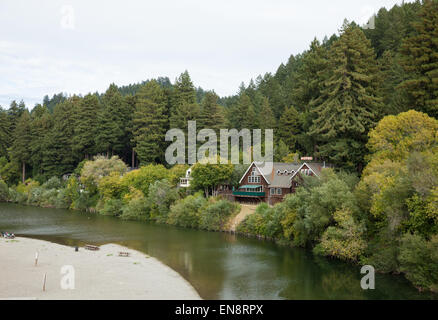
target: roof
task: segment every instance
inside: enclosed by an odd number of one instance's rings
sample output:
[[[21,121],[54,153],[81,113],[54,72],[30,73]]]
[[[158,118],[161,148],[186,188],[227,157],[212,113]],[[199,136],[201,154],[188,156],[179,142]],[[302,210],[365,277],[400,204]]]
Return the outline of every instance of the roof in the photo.
[[[248,168],[241,178],[239,183],[241,183],[244,177],[245,177],[249,170],[254,164],[268,184],[272,187],[283,188],[289,188],[291,185],[291,178],[301,165],[297,163],[291,163],[269,162],[253,162]],[[278,170],[283,173],[281,176],[277,174]],[[286,169],[289,174],[284,174],[285,171]]]
[[[254,164],[269,185],[269,187],[282,188],[290,188],[292,179],[297,175],[304,166],[306,166],[318,177],[320,176],[322,169],[332,166],[323,163],[309,162],[305,162],[301,164],[297,163],[264,162],[253,162],[248,168],[242,177],[239,183],[241,183],[243,179]],[[283,173],[278,175],[278,172]]]

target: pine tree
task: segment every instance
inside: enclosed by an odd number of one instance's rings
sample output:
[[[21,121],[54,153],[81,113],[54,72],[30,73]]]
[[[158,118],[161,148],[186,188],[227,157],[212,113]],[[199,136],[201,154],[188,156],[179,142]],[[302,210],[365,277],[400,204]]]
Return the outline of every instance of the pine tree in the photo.
[[[0,107],[0,157],[6,157],[7,155],[7,150],[10,145],[11,141],[11,135],[9,130],[10,126],[8,117],[7,112]]]
[[[24,112],[26,109],[24,102],[22,100],[18,105],[14,99],[10,104],[10,108],[8,109],[9,125],[9,130],[11,133],[14,132],[16,126],[21,116]]]
[[[121,154],[126,144],[126,132],[128,129],[126,126],[126,122],[128,115],[125,101],[119,92],[115,84],[111,84],[110,86],[103,96],[103,106],[100,113],[98,114],[97,127],[97,131],[95,139],[97,150],[97,152],[107,153],[107,155],[116,153]]]
[[[168,125],[168,120],[165,114],[165,110],[167,105],[167,98],[164,91],[157,82],[154,80],[149,82],[140,89],[137,94],[137,100],[133,117],[133,141],[135,145],[135,151],[138,156],[140,163],[144,164],[152,162],[156,163],[162,161],[164,157],[164,149],[165,135]]]
[[[20,117],[16,125],[15,129],[13,133],[13,143],[9,150],[9,152],[13,161],[20,163],[22,167],[22,182],[24,183],[26,176],[26,164],[28,164],[31,156],[30,144],[31,142],[31,123],[29,111],[25,110]]]
[[[74,118],[80,103],[80,97],[74,96],[55,106],[53,114],[53,125],[49,132],[45,135],[42,148],[43,150],[42,171],[46,178],[49,178],[53,176],[60,176],[67,173],[72,173],[79,161],[79,155],[73,151],[73,140],[75,125]]]
[[[217,134],[224,125],[224,112],[221,106],[219,106],[217,102],[219,97],[213,92],[206,92],[202,101],[201,110],[199,117],[198,126],[199,130],[200,129],[206,128],[215,130]]]
[[[402,87],[406,88],[408,93],[412,100],[411,106],[420,111],[427,113],[431,116],[438,117],[438,44],[438,2],[434,0],[425,0],[423,7],[420,12],[420,21],[414,24],[417,34],[405,40],[402,46],[402,52],[404,56],[403,65],[408,75],[408,79],[401,84]]]
[[[37,105],[32,109],[31,116],[31,131],[32,137],[30,145],[31,153],[31,163],[33,171],[33,176],[43,174],[43,169],[42,165],[43,161],[44,141],[46,134],[48,134],[53,126],[52,117],[48,108],[44,105]]]
[[[279,139],[283,141],[290,150],[295,150],[297,138],[297,136],[299,133],[299,115],[296,109],[292,106],[285,110],[283,114],[280,118],[278,125],[278,131],[277,129]]]
[[[271,107],[269,102],[269,98],[263,97],[263,99],[260,112],[258,115],[258,119],[259,127],[261,130],[270,129],[274,129],[276,126],[276,121]]]
[[[232,117],[231,122],[234,128],[239,130],[244,128],[249,129],[258,128],[258,120],[255,113],[254,107],[249,97],[245,92],[239,98],[237,105],[233,106],[231,111]]]
[[[369,40],[367,40],[363,32],[357,27],[345,22],[339,39],[333,43],[330,49],[326,80],[322,89],[320,97],[311,102],[312,110],[314,117],[310,132],[319,141],[317,156],[344,167],[361,169],[366,150],[365,146],[368,131],[375,125],[382,113],[380,100],[377,96],[376,77],[378,71],[374,53]]]
[[[74,118],[75,120],[75,124],[73,140],[73,150],[77,153],[81,155],[81,157],[87,158],[96,152],[95,141],[94,141],[97,131],[97,117],[100,111],[100,105],[97,96],[93,94],[87,94],[80,102]]]
[[[196,102],[196,92],[192,82],[189,75],[187,71],[183,72],[175,83],[171,101],[172,101],[170,120],[170,128],[177,128],[182,130],[186,132],[189,119],[190,120],[195,120],[199,114],[199,106]]]

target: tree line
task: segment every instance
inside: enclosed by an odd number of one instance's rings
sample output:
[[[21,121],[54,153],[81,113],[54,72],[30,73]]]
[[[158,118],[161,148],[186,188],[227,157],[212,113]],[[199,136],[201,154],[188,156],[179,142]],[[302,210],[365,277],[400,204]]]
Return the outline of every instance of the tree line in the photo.
[[[281,64],[274,74],[268,73],[240,86],[237,95],[221,98],[214,92],[195,87],[187,70],[172,83],[166,77],[122,87],[111,84],[104,94],[90,93],[84,96],[58,94],[44,100],[29,111],[24,104],[13,101],[8,109],[0,109],[0,176],[11,185],[29,175],[41,181],[73,171],[80,162],[96,154],[116,155],[134,167],[151,163],[164,163],[165,133],[170,128],[187,129],[187,120],[197,120],[197,128],[274,129],[276,161],[286,160],[291,153],[313,156],[347,170],[361,172],[366,164],[368,134],[384,116],[397,114],[412,109],[423,112],[433,117],[438,117],[438,66],[437,47],[438,3],[434,0],[427,0],[397,5],[389,10],[382,8],[376,16],[374,29],[364,29],[353,22],[345,21],[339,33],[321,41],[314,39],[306,52],[290,57],[286,64]]]

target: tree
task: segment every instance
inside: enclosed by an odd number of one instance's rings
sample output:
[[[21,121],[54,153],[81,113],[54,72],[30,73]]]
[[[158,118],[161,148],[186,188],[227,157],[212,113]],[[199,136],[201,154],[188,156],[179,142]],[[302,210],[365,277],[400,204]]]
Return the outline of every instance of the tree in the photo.
[[[96,150],[94,138],[97,133],[97,117],[100,111],[100,105],[97,96],[93,94],[87,94],[80,102],[78,106],[77,112],[75,115],[75,124],[73,140],[73,150],[83,157],[87,159],[90,155],[94,154]]]
[[[25,110],[20,117],[16,125],[15,129],[13,133],[13,143],[9,151],[13,160],[22,164],[22,182],[26,181],[26,164],[29,162],[31,154],[30,144],[31,142],[31,123],[29,111]]]
[[[319,143],[317,156],[330,161],[341,167],[361,170],[366,152],[365,146],[368,130],[374,127],[381,114],[381,102],[377,94],[375,78],[377,71],[377,64],[370,42],[359,28],[345,22],[339,39],[333,43],[330,49],[328,65],[329,69],[325,71],[330,74],[324,84],[320,96],[311,103],[312,111],[315,116],[309,133],[316,136]]]
[[[217,102],[219,97],[213,92],[206,92],[202,101],[201,110],[199,117],[199,123],[198,128],[202,129],[206,128],[215,130],[217,134],[222,127],[223,129],[224,119],[224,112],[221,106],[219,106]]]
[[[285,110],[283,114],[280,118],[278,126],[278,137],[287,145],[289,149],[294,150],[296,144],[297,136],[299,133],[299,117],[298,113],[295,108],[291,106]]]
[[[438,37],[438,2],[434,0],[425,0],[422,8],[420,12],[420,21],[414,24],[416,35],[409,38],[404,41],[401,52],[404,56],[403,65],[406,71],[409,75],[408,79],[403,82],[401,86],[406,88],[409,95],[412,99],[412,107],[420,111],[425,112],[434,117],[438,117],[438,44],[436,40]]]
[[[80,100],[78,96],[74,96],[56,105],[53,115],[53,125],[48,133],[44,137],[42,149],[43,149],[42,167],[44,175],[48,178],[54,176],[60,176],[64,174],[73,172],[79,159],[78,155],[73,152],[73,140],[75,125],[74,119]]]
[[[259,129],[263,130],[270,129],[274,129],[276,126],[276,121],[271,107],[268,98],[264,97],[262,99],[261,109],[258,115],[258,119]]]
[[[193,166],[191,176],[193,179],[191,183],[191,187],[196,190],[203,190],[207,198],[211,193],[214,197],[217,193],[217,189],[220,184],[225,183],[231,182],[233,174],[233,164],[211,164],[209,163],[205,164],[197,163]]]
[[[170,128],[177,128],[186,131],[187,129],[187,122],[190,120],[195,120],[199,114],[199,106],[196,102],[196,92],[188,72],[186,71],[181,74],[174,84],[174,88],[171,101],[172,107],[171,106],[170,124]]]
[[[145,164],[149,162],[158,162],[163,160],[165,135],[168,124],[168,120],[165,113],[167,102],[167,98],[164,91],[156,81],[152,80],[145,85],[138,91],[133,119],[133,141],[135,145],[135,151],[141,164]]]
[[[0,157],[7,156],[7,149],[10,145],[11,135],[10,137],[9,125],[9,121],[8,117],[7,112],[0,107]]]
[[[111,84],[110,86],[103,96],[103,107],[98,115],[97,126],[97,133],[95,139],[96,145],[98,149],[97,152],[106,152],[107,154],[122,153],[127,143],[126,138],[127,138],[126,133],[127,128],[125,128],[126,122],[128,115],[125,102],[118,90],[116,84]]]
[[[32,136],[30,148],[31,150],[31,161],[33,172],[34,177],[39,174],[43,174],[43,170],[42,163],[43,165],[44,142],[45,137],[50,131],[53,125],[52,116],[49,111],[47,107],[39,104],[32,109],[31,116],[32,123],[31,124],[31,130]]]

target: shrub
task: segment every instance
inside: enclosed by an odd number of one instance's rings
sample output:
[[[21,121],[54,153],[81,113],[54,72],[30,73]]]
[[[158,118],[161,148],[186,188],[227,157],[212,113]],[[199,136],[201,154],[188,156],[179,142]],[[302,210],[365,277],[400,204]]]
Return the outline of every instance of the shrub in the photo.
[[[237,203],[233,203],[226,200],[222,200],[210,199],[208,204],[205,209],[201,210],[200,219],[200,228],[213,231],[217,231],[224,230],[231,217],[239,212],[240,207]]]
[[[357,261],[360,256],[363,252],[367,245],[363,237],[363,234],[365,230],[364,226],[356,223],[350,210],[339,210],[333,215],[337,225],[328,227],[322,236],[321,243],[314,248],[314,252],[321,255],[337,257],[343,260]]]
[[[189,196],[176,202],[174,205],[172,205],[166,221],[169,224],[184,227],[198,228],[200,223],[200,213],[201,208],[205,206],[207,202],[205,198],[201,194],[197,193],[197,194]]]
[[[430,241],[427,241],[419,235],[413,235],[408,233],[403,236],[401,242],[399,258],[400,264],[400,270],[405,273],[406,278],[412,282],[416,286],[420,288],[438,292],[438,236],[436,235],[432,237]]]
[[[162,223],[166,221],[168,214],[170,210],[170,206],[176,202],[179,198],[178,190],[172,187],[171,183],[166,180],[160,180],[155,182],[150,185],[147,200],[149,204],[151,218],[156,220]]]
[[[9,200],[9,189],[6,183],[2,180],[0,180],[0,202],[5,202]]]
[[[100,214],[104,215],[115,216],[120,216],[122,213],[122,208],[123,204],[121,200],[117,199],[109,199],[99,205],[100,209],[98,210]]]
[[[150,184],[158,180],[167,179],[169,176],[169,171],[162,165],[151,165],[144,166],[137,170],[132,171],[124,175],[122,179],[122,185],[126,188],[133,187],[143,192],[144,196],[148,194]]]
[[[41,186],[45,189],[60,189],[64,186],[63,185],[61,181],[58,177],[52,177]]]
[[[147,202],[145,198],[141,197],[143,198],[135,198],[129,201],[129,203],[123,206],[122,213],[120,217],[125,220],[149,220],[150,218],[150,209]]]

